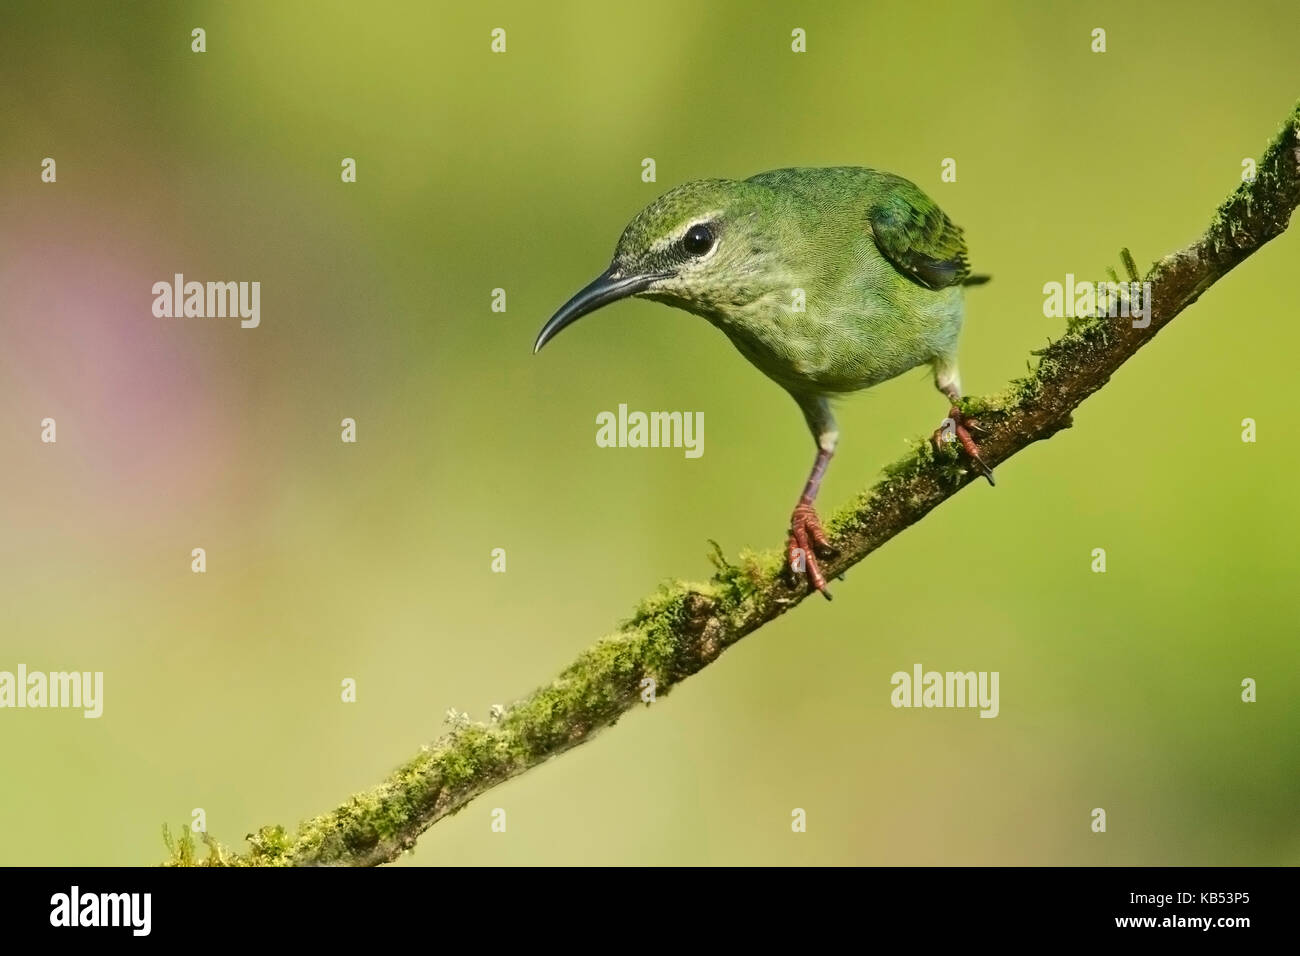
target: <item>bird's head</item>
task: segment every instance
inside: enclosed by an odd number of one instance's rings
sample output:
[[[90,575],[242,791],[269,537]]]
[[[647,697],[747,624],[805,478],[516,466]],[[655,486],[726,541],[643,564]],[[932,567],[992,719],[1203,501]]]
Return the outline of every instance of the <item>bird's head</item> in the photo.
[[[610,267],[562,306],[542,328],[535,343],[535,353],[566,326],[605,305],[634,295],[654,299],[715,320],[726,321],[781,286],[784,274],[761,186],[729,180],[702,180],[679,185],[650,204],[629,223],[618,242]]]

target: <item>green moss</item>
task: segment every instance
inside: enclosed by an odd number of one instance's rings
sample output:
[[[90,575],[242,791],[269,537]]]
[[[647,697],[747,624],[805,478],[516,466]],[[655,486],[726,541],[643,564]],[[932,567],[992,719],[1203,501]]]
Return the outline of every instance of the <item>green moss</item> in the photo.
[[[227,866],[248,865],[249,861],[223,846],[205,832],[200,836],[207,852],[203,857],[199,856],[191,827],[183,824],[179,829],[179,836],[174,837],[165,823],[162,828],[163,841],[169,853],[169,859],[163,862],[163,866],[185,867],[202,866]]]
[[[716,569],[707,591],[721,612],[740,607],[771,586],[772,582],[783,566],[783,553],[772,550],[761,551],[743,550],[736,565],[728,561],[717,542],[710,540],[709,559]],[[692,589],[700,593],[698,586]]]

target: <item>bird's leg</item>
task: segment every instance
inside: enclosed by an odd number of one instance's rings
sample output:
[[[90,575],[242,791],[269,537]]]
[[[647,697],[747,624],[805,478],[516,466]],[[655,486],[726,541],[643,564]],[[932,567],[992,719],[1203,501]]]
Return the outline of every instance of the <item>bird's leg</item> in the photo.
[[[935,384],[952,404],[947,418],[933,434],[932,442],[937,450],[942,448],[942,443],[956,440],[970,459],[979,473],[984,476],[991,486],[995,484],[993,470],[982,460],[979,447],[970,433],[984,431],[979,422],[964,415],[959,406],[960,386],[955,364],[936,368]]]
[[[831,545],[814,509],[813,504],[829,462],[834,452],[838,437],[826,399],[798,399],[818,444],[817,456],[803,491],[791,517],[790,533],[787,545],[787,572],[795,580],[805,573],[814,588],[829,600],[831,596],[826,587],[826,580],[818,563],[818,558],[833,559],[838,553]]]

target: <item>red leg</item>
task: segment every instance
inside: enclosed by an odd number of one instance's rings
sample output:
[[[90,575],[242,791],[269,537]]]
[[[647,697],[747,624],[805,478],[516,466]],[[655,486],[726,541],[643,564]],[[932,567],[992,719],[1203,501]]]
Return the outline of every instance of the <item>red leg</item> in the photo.
[[[833,452],[824,448],[819,448],[818,455],[803,492],[791,518],[790,536],[787,545],[787,567],[793,576],[806,574],[812,586],[828,600],[832,597],[826,587],[826,580],[818,562],[818,557],[833,558],[837,552],[831,546],[812,505]]]

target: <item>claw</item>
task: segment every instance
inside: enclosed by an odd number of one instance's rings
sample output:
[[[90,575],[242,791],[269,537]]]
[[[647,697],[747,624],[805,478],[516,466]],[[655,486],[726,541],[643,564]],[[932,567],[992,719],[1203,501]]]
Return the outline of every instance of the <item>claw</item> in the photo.
[[[993,470],[982,459],[979,447],[972,436],[971,431],[981,434],[990,433],[975,419],[967,419],[957,405],[953,405],[949,412],[949,417],[943,421],[932,437],[932,442],[937,450],[942,447],[942,442],[956,439],[967,456],[972,462],[977,472],[985,478],[991,486],[995,485]]]
[[[995,485],[993,471],[981,458],[978,446],[974,441],[967,429],[962,425],[958,425],[956,429],[958,438],[967,456],[972,460],[980,474],[984,476],[991,486]]]
[[[811,585],[828,600],[833,599],[826,587],[826,580],[818,562],[819,557],[825,560],[832,560],[840,554],[830,543],[810,503],[801,503],[795,510],[791,519],[790,536],[787,547],[787,578],[797,585],[800,574],[806,574]]]

